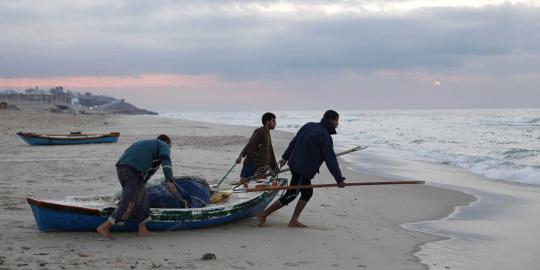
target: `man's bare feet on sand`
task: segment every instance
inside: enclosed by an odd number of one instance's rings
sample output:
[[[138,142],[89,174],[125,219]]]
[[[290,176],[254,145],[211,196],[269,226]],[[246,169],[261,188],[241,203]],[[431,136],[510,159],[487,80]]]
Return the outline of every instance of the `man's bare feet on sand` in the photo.
[[[105,240],[114,240],[114,239],[111,234],[109,230],[103,225],[100,225],[96,230],[102,237]]]
[[[306,228],[307,226],[303,224],[298,221],[292,222],[294,221],[291,221],[288,226],[290,227],[299,228]]]
[[[159,234],[157,233],[148,231],[146,232],[138,232],[137,235],[139,237],[147,237],[156,236]]]
[[[146,229],[142,229],[140,228],[137,234],[138,237],[144,237],[153,236],[157,236],[158,234],[154,232],[149,231],[145,228]]]
[[[138,231],[137,236],[140,237],[156,236],[158,234],[153,232],[152,232],[147,229],[145,224],[144,223],[140,223],[138,227]]]
[[[256,217],[259,222],[258,226],[260,227],[264,227],[267,226],[266,223],[266,216],[264,216],[264,213],[260,213],[256,215]]]

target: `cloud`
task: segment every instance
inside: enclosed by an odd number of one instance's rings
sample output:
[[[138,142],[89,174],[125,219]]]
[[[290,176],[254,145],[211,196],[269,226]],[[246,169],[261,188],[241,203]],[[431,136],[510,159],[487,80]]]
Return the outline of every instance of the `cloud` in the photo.
[[[540,5],[537,1],[517,0],[513,1],[487,0],[469,1],[389,0],[385,1],[373,0],[218,1],[164,1],[120,0],[42,1],[0,1],[0,88],[46,87],[62,85],[70,89],[126,97],[135,104],[158,111],[169,111],[205,109],[324,109],[330,105],[339,109],[491,107],[540,107],[537,86],[540,82]]]
[[[522,4],[485,5],[477,8],[461,7],[436,7],[418,8],[404,13],[370,12],[369,8],[373,1],[318,1],[311,5],[304,1],[281,2],[261,1],[158,1],[87,1],[79,2],[67,1],[60,5],[39,1],[7,2],[0,3],[0,73],[2,77],[133,75],[149,73],[214,74],[227,78],[244,79],[278,76],[290,74],[340,72],[346,70],[369,72],[383,69],[402,70],[420,70],[445,73],[455,72],[467,67],[469,72],[490,74],[500,72],[500,66],[484,66],[496,59],[513,62],[526,72],[537,68],[539,62],[531,62],[519,56],[526,54],[538,59],[540,39],[540,7]],[[385,1],[387,5],[415,4],[419,1]]]

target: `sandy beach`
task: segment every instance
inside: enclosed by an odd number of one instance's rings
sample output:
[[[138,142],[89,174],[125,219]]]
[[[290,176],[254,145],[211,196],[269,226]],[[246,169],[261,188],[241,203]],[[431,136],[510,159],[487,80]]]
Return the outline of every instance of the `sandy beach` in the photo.
[[[123,151],[135,140],[153,138],[162,133],[170,134],[173,140],[172,157],[175,175],[199,175],[214,183],[224,175],[251,134],[252,128],[247,127],[212,124],[147,116],[70,115],[25,111],[7,111],[0,114],[0,170],[2,174],[0,181],[0,269],[260,269],[427,269],[414,254],[420,245],[445,238],[402,229],[400,224],[444,218],[453,212],[455,207],[471,203],[476,198],[465,193],[428,185],[371,187],[317,190],[300,219],[310,227],[306,229],[293,229],[286,227],[294,206],[288,206],[268,218],[269,227],[259,228],[254,218],[211,228],[197,230],[165,232],[151,238],[138,238],[132,233],[116,233],[116,241],[99,241],[98,233],[43,233],[38,231],[30,209],[25,200],[27,196],[42,198],[62,198],[68,195],[84,195],[111,194],[120,189],[114,164]],[[120,131],[121,136],[117,144],[34,147],[24,144],[14,133],[20,130],[38,132],[67,132],[77,130],[88,132]],[[273,131],[272,138],[276,154],[280,156],[293,134]],[[386,179],[357,173],[347,169],[347,162],[339,160],[347,181],[369,181]],[[324,165],[312,183],[334,183]],[[217,260],[204,261],[200,259],[207,252],[215,253]],[[239,165],[229,177],[228,182],[237,180],[240,169]]]
[[[486,269],[538,269],[540,265],[540,258],[536,255],[540,247],[540,232],[536,229],[540,224],[540,219],[537,214],[540,207],[540,188],[535,185],[516,184],[501,180],[490,180],[466,171],[430,162],[410,161],[401,160],[390,164],[382,165],[383,170],[414,179],[430,179],[430,185],[459,190],[473,195],[478,199],[470,205],[465,207],[460,207],[448,217],[441,220],[419,222],[401,225],[409,229],[447,237],[447,240],[425,243],[416,254],[431,269],[461,269],[465,270]],[[364,165],[366,169],[377,163],[377,159],[373,159],[366,153],[357,161]],[[408,168],[417,168],[414,171]]]

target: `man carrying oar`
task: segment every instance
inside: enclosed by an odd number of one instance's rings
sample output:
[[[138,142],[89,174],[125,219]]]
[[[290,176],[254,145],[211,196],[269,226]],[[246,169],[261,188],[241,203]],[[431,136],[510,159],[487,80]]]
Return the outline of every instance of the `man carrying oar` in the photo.
[[[327,110],[319,123],[310,122],[304,125],[292,140],[283,155],[279,163],[282,168],[287,162],[292,174],[290,186],[303,185],[311,185],[311,179],[318,173],[323,161],[325,162],[329,170],[336,180],[338,187],[344,187],[345,183],[333,147],[333,142],[331,135],[336,134],[336,129],[338,125],[339,117],[338,113],[333,110]],[[301,196],[297,204],[292,217],[289,223],[289,227],[307,227],[298,221],[299,217],[306,204],[312,196],[313,192],[313,188],[304,188],[302,189],[290,189],[269,207],[257,215],[260,226],[264,226],[269,215],[291,202],[301,193]]]
[[[243,158],[245,157],[240,176],[241,178],[239,183],[243,183],[246,188],[247,186],[247,182],[254,177],[264,178],[264,176],[270,169],[273,173],[277,168],[277,164],[272,145],[270,131],[274,129],[276,125],[276,116],[270,112],[264,113],[261,119],[263,126],[256,129],[253,133],[248,143],[243,149],[236,160],[237,164],[241,163]]]

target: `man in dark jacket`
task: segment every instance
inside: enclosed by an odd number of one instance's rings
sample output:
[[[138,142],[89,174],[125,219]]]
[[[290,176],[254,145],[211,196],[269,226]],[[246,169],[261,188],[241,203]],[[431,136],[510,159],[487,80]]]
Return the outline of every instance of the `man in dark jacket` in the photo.
[[[237,164],[241,163],[243,158],[245,157],[240,176],[240,183],[247,185],[249,178],[251,178],[265,175],[269,170],[274,171],[277,169],[277,164],[272,145],[270,131],[274,129],[276,125],[276,116],[272,113],[268,112],[262,115],[262,122],[263,126],[256,129],[253,133],[248,143],[243,149],[236,160]]]
[[[119,159],[116,164],[117,172],[120,183],[122,187],[122,194],[117,208],[109,218],[101,225],[97,228],[97,232],[101,234],[105,239],[112,239],[110,232],[110,228],[115,224],[122,225],[128,218],[133,217],[138,226],[138,236],[144,236],[151,235],[151,232],[146,229],[146,222],[151,221],[149,206],[147,200],[147,195],[145,189],[145,184],[161,165],[167,182],[167,188],[169,192],[175,192],[176,188],[173,182],[174,178],[170,156],[171,139],[166,135],[162,134],[155,139],[137,141],[128,148]]]
[[[345,185],[333,146],[333,142],[331,135],[336,134],[335,130],[338,125],[339,117],[338,113],[332,110],[327,110],[320,123],[311,122],[304,125],[292,140],[284,153],[280,162],[281,167],[288,163],[292,175],[290,183],[290,186],[303,185],[311,185],[311,179],[318,173],[323,161],[325,162],[329,170],[334,177],[339,187],[344,187]],[[313,192],[313,188],[306,188],[304,189],[290,189],[275,202],[261,213],[257,215],[259,225],[264,226],[267,218],[270,214],[291,202],[301,193],[301,196],[297,204],[292,217],[289,223],[289,227],[307,227],[298,221],[299,216],[307,203],[312,196]]]

